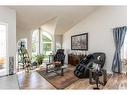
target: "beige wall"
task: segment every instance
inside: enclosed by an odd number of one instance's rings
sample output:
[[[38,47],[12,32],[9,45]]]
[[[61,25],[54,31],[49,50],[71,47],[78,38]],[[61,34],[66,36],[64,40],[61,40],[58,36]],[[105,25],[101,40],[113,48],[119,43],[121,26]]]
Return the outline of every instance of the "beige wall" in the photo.
[[[101,51],[106,53],[106,59],[105,68],[109,71],[107,72],[111,72],[111,68],[114,54],[115,48],[114,44],[113,37],[112,29],[116,27],[127,25],[127,7],[122,7],[118,6],[120,7],[102,7],[91,14],[85,19],[76,25],[64,34],[63,39],[63,46],[66,50],[71,49],[71,36],[77,34],[84,33],[88,32],[88,45],[89,53],[93,53],[96,52]],[[66,61],[67,63],[67,59],[66,57]]]
[[[7,23],[8,25],[7,40],[7,47],[8,59],[9,61],[9,56],[14,56],[15,59],[16,55],[16,12],[13,10],[9,9],[5,7],[0,7],[0,22]],[[9,73],[9,62],[7,62],[7,73]]]

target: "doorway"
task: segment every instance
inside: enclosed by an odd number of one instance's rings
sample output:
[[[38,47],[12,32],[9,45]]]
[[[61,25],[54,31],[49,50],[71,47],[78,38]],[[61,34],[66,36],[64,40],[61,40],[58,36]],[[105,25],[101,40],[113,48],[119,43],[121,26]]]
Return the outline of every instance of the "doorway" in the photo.
[[[7,24],[1,23],[0,24],[0,77],[3,76],[7,75]]]

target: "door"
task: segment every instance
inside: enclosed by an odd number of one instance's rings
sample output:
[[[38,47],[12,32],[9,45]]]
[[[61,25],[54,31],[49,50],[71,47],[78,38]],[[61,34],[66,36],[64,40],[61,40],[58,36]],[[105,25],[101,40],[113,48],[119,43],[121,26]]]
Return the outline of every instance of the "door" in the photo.
[[[7,70],[5,69],[7,69],[6,65],[7,67],[7,25],[2,23],[0,23],[0,76],[3,76],[7,74]]]

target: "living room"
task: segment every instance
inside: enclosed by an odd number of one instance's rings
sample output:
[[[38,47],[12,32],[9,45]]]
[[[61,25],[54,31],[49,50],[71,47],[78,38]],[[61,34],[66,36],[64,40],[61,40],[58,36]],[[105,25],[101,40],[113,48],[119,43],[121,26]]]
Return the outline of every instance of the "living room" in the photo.
[[[92,84],[89,83],[89,78],[79,78],[74,75],[74,71],[83,59],[78,60],[76,65],[69,64],[69,54],[78,55],[84,55],[84,58],[90,54],[102,52],[106,55],[103,69],[107,71],[107,81],[105,85],[99,84],[99,89],[127,89],[126,82],[126,62],[121,62],[122,60],[127,58],[126,53],[126,38],[127,38],[125,33],[121,34],[116,34],[113,32],[126,32],[126,28],[127,6],[83,6],[0,6],[0,19],[1,31],[5,31],[7,34],[2,34],[1,41],[1,46],[3,46],[0,51],[1,56],[0,62],[3,69],[2,71],[0,80],[2,84],[0,89],[80,89],[92,89],[96,87],[96,83]],[[54,73],[46,73],[45,77],[39,73],[38,74],[38,70],[45,68],[46,70],[46,67],[49,62],[49,55],[54,55],[60,49],[64,49],[64,66],[60,67],[60,74],[62,72],[63,76],[60,75],[55,73],[55,78],[51,77],[47,79],[47,75],[54,74]],[[27,50],[27,55],[30,57],[31,63],[35,63],[35,67],[31,69],[27,67],[23,68],[19,65],[23,63],[18,61],[22,58],[19,58],[20,54],[19,55],[20,44]],[[120,54],[115,54],[118,42],[114,42],[119,39],[115,38],[115,35],[123,35],[121,39],[123,39],[120,46],[121,53],[120,57],[118,57]],[[75,38],[83,35],[85,43],[85,46],[80,48],[81,44],[77,47],[78,42],[75,43]],[[35,57],[39,54],[44,54],[43,64],[36,66],[37,62],[35,62]],[[71,74],[66,72],[67,68],[72,69]],[[11,80],[13,84],[9,83],[10,87],[6,82]],[[121,60],[117,62],[115,61],[120,58]],[[3,62],[3,56],[5,59]],[[5,76],[9,74],[11,76]],[[114,84],[111,85],[112,81]],[[76,57],[72,59],[76,59]],[[60,81],[57,80],[61,80],[61,84]]]

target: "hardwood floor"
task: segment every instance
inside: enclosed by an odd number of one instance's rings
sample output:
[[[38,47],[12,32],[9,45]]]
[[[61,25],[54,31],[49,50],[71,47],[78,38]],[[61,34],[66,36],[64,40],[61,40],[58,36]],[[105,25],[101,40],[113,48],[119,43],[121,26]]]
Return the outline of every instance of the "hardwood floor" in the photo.
[[[97,86],[95,85],[90,85],[89,83],[89,79],[79,79],[79,80],[75,82],[66,88],[64,89],[69,90],[67,89],[72,90],[91,90],[95,87]],[[103,86],[99,85],[99,88],[102,89],[103,89]]]
[[[26,73],[24,72],[17,74],[18,76],[19,85],[20,89],[56,89],[55,87],[51,85],[48,81],[35,71],[31,71],[30,73]],[[123,74],[114,74],[116,75],[112,75],[111,78],[110,78],[105,86],[104,88],[102,85],[99,85],[100,89],[127,89],[127,75]],[[79,80],[75,82],[66,88],[65,89],[65,90],[74,89],[84,89],[88,90],[89,89],[94,89],[92,88],[97,86],[95,85],[90,85],[89,83],[89,79],[79,79]]]
[[[107,83],[104,88],[104,89],[108,90],[109,89],[127,89],[127,75],[125,74],[116,74],[112,75],[112,76]]]
[[[19,74],[18,73],[18,77],[19,85],[20,89],[57,89],[53,86],[44,78],[35,71],[32,72],[28,73],[23,72]],[[79,80],[75,82],[66,88],[65,87],[66,91],[68,89],[72,90],[70,89],[92,89],[92,88],[97,86],[95,85],[91,85],[89,84],[89,80],[87,79],[79,79]],[[102,85],[100,88],[102,89]]]
[[[31,71],[33,72],[27,73],[23,72],[19,74],[18,75],[18,80],[20,89],[55,89],[55,87],[54,87],[45,79],[41,76],[35,71]]]

